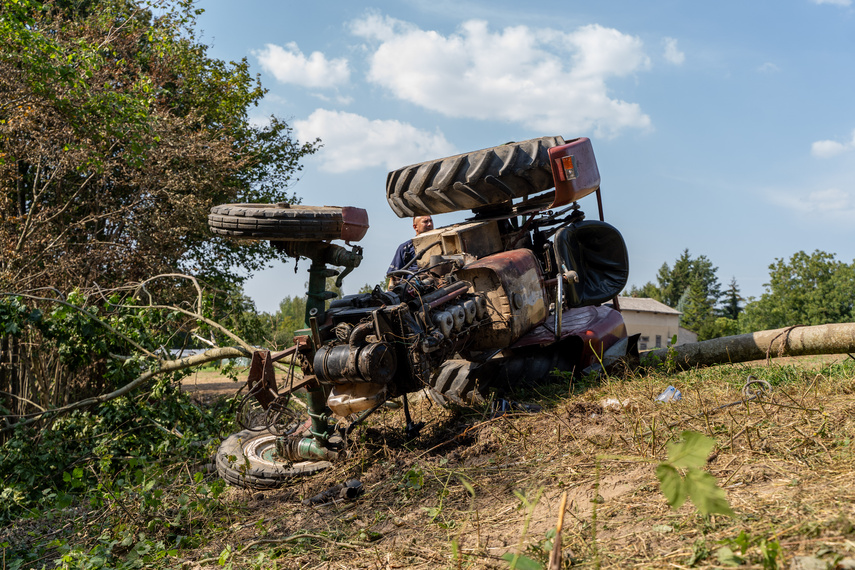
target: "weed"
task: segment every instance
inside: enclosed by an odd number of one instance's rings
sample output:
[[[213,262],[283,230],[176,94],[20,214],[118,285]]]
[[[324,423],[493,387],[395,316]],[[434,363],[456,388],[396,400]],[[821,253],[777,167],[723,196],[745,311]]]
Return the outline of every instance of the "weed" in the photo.
[[[780,542],[776,539],[769,539],[765,537],[752,537],[745,530],[741,530],[737,537],[732,539],[725,539],[719,542],[725,545],[717,550],[717,557],[721,563],[727,565],[740,565],[748,558],[759,558],[759,562],[765,570],[774,570],[778,568],[782,553]],[[741,555],[736,555],[734,549],[738,549]],[[757,554],[752,553],[756,550]]]
[[[723,490],[718,487],[714,477],[699,468],[706,464],[707,457],[716,443],[711,439],[697,432],[683,431],[681,443],[669,442],[668,447],[668,461],[660,463],[656,469],[656,475],[660,482],[662,491],[672,508],[679,508],[688,497],[702,515],[721,514],[733,516],[733,512],[729,505]],[[681,469],[685,472],[685,476],[680,474]]]
[[[518,491],[514,491],[515,496],[521,501],[520,508],[524,508],[527,512],[519,542],[515,553],[505,553],[501,558],[509,563],[509,569],[530,570],[542,570],[542,564],[522,554],[523,546],[533,514],[543,492],[543,488],[539,488],[533,501],[529,501],[523,494]]]

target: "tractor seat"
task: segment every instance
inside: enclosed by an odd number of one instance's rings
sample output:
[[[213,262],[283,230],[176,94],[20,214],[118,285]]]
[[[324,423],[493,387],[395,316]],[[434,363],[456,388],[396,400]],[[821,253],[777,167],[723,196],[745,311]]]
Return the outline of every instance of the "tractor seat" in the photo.
[[[629,267],[627,250],[623,237],[616,228],[605,222],[594,220],[584,220],[560,229],[555,233],[554,244],[556,256],[567,270],[575,271],[578,276],[578,283],[570,280],[565,289],[565,298],[569,306],[576,307],[598,305],[614,298],[623,290],[627,282]]]

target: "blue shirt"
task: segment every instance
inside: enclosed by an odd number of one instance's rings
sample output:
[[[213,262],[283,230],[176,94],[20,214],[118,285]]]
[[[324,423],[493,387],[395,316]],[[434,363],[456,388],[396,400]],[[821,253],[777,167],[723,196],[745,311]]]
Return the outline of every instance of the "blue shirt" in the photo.
[[[395,271],[402,269],[406,269],[410,271],[415,271],[417,268],[417,264],[414,260],[407,268],[403,267],[404,263],[409,260],[414,258],[415,254],[414,246],[412,240],[409,240],[401,244],[400,244],[396,251],[392,261],[387,271],[387,275]]]

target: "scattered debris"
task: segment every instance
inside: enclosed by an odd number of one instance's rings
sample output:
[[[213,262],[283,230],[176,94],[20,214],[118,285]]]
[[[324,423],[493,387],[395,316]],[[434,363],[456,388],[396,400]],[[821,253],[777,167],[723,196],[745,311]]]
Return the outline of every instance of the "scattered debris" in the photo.
[[[356,498],[364,492],[364,488],[361,482],[356,479],[351,479],[343,484],[337,484],[318,494],[301,502],[305,506],[311,506],[326,503],[340,499],[346,499],[351,500]]]
[[[498,417],[506,413],[511,412],[536,413],[542,411],[542,406],[513,401],[501,398],[492,402],[491,409],[493,418]]]
[[[677,401],[682,399],[682,393],[672,385],[669,385],[667,389],[660,394],[656,399],[657,402],[666,403]]]

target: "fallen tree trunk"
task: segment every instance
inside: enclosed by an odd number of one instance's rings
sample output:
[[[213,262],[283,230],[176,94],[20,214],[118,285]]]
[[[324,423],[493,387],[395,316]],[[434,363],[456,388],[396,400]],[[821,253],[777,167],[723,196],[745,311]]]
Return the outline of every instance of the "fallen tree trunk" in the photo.
[[[678,368],[683,369],[719,364],[741,362],[787,356],[795,356],[825,354],[839,354],[855,352],[855,323],[842,323],[811,326],[797,326],[719,338],[650,351],[643,358],[656,358],[661,362],[673,362]]]

